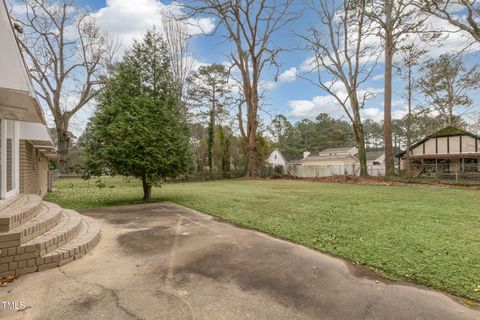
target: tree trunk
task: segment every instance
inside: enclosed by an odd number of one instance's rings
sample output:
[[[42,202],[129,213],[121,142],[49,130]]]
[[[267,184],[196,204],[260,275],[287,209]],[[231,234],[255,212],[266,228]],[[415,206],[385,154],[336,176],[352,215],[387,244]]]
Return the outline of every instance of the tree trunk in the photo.
[[[69,146],[70,138],[68,134],[68,124],[60,123],[56,123],[57,131],[57,136],[58,136],[57,140],[58,148],[57,152],[58,156],[57,161],[57,167],[62,175],[63,174],[68,173],[68,158]]]
[[[214,139],[215,127],[214,129],[215,123],[215,116],[213,108],[210,112],[210,117],[208,127],[207,150],[209,171],[211,174],[213,170],[213,151]]]
[[[448,110],[448,117],[447,122],[448,126],[453,126],[453,106],[451,105],[449,105]]]
[[[358,156],[360,163],[360,176],[364,177],[368,176],[368,172],[366,154],[365,141],[363,133],[362,125],[361,124],[359,129],[358,127],[354,130],[355,132],[355,137],[357,144],[358,152]]]
[[[152,185],[148,183],[146,177],[142,177],[142,183],[144,196],[143,197],[143,201],[147,201],[151,200],[151,197]]]
[[[412,71],[412,67],[411,63],[409,63],[408,68],[408,105],[407,124],[406,122],[407,128],[407,150],[406,155],[408,180],[410,181],[412,177],[411,166],[411,159],[410,155],[411,151],[411,135],[412,101],[413,92]]]
[[[248,105],[247,136],[246,146],[247,160],[247,177],[253,178],[257,176],[257,165],[256,161],[257,157],[256,143],[257,133],[257,113],[258,97],[256,92],[252,92],[250,97]]]
[[[255,142],[251,142],[251,137],[253,137],[254,136],[249,136],[247,143],[247,169],[246,176],[252,178],[256,176],[256,157],[255,146]]]
[[[386,175],[389,176],[394,175],[395,171],[394,164],[393,152],[392,139],[392,120],[391,115],[392,93],[392,75],[393,51],[393,45],[391,37],[387,34],[386,38],[387,38],[385,50],[385,67],[384,100],[384,139],[385,163]]]
[[[353,122],[354,120],[353,126],[355,138],[358,150],[358,155],[360,163],[360,176],[364,177],[368,176],[367,163],[366,157],[365,136],[364,131],[363,124],[361,120],[360,110],[358,100],[356,93],[351,93],[352,98],[350,102],[352,106],[353,114]]]

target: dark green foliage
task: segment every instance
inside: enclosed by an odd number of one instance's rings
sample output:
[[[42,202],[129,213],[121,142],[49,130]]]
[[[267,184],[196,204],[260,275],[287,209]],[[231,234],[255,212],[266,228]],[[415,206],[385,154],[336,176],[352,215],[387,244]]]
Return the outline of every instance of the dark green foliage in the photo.
[[[191,166],[191,153],[189,145],[189,132],[182,116],[178,93],[172,77],[165,43],[155,31],[149,31],[141,42],[136,42],[131,50],[117,67],[117,71],[106,87],[100,99],[99,107],[88,126],[86,135],[88,155],[87,166],[89,174],[97,175],[104,173],[132,176],[142,179],[144,190],[144,199],[149,200],[152,185],[157,184],[163,179],[187,173]]]
[[[270,133],[276,141],[273,147],[278,148],[286,158],[288,160],[297,159],[301,158],[303,151],[307,150],[313,152],[320,151],[332,147],[339,147],[354,146],[355,144],[352,127],[347,122],[333,118],[327,114],[321,113],[316,117],[315,121],[304,119],[293,125],[288,121],[284,115],[277,115],[272,121],[268,128]]]
[[[189,103],[190,113],[203,123],[205,118],[207,125],[207,157],[209,170],[212,174],[215,164],[214,157],[215,133],[217,128],[217,124],[222,122],[226,118],[228,114],[227,110],[232,101],[230,84],[228,83],[229,73],[227,66],[219,64],[211,64],[213,65],[202,66],[190,76],[188,80],[189,86]]]

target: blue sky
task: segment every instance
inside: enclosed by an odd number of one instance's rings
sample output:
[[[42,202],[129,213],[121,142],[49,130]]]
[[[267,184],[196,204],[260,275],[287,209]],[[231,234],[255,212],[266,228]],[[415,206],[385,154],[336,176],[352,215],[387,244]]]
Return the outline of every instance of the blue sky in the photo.
[[[302,64],[312,55],[302,50],[296,49],[284,53],[281,57],[280,81],[272,86],[267,95],[268,99],[261,115],[264,121],[268,122],[270,118],[279,113],[285,114],[293,122],[306,118],[312,119],[321,112],[326,112],[337,118],[345,118],[344,114],[329,95],[296,75],[302,72]],[[151,25],[160,23],[161,12],[169,5],[170,1],[148,0],[110,0],[106,1],[92,0],[77,0],[78,6],[88,6],[95,14],[99,27],[105,31],[114,34],[118,37],[124,48],[128,47],[132,40],[140,37]],[[222,41],[222,28],[213,35],[195,35],[192,41],[193,54],[199,63],[223,63],[227,61],[225,54],[230,50],[230,44]],[[301,18],[287,26],[275,36],[274,42],[282,47],[297,48],[302,47],[302,41],[294,34],[304,33],[307,28],[315,24],[318,20],[308,10],[304,10]],[[379,63],[376,67],[371,79],[363,86],[377,92],[376,97],[368,101],[362,116],[378,120],[382,119],[383,99],[382,93],[383,83],[383,64]],[[462,34],[456,33],[441,43],[430,48],[430,55],[435,57],[444,52],[450,52],[459,48],[463,45]],[[402,98],[404,84],[399,77],[395,75],[394,82],[394,117],[399,117],[404,114],[406,105]],[[84,110],[75,118],[74,131],[81,131],[93,107],[89,107]],[[202,20],[195,20],[207,29],[212,29],[216,22],[213,18],[204,16]],[[480,56],[479,50],[465,56],[465,61],[470,65],[477,62]],[[264,74],[263,81],[273,81],[274,70],[270,69]],[[473,91],[472,95],[476,101],[476,106],[480,105],[479,93]],[[440,21],[434,22],[442,28],[452,28],[447,23]],[[468,117],[473,117],[480,111],[480,107],[475,107],[473,112],[468,112]]]

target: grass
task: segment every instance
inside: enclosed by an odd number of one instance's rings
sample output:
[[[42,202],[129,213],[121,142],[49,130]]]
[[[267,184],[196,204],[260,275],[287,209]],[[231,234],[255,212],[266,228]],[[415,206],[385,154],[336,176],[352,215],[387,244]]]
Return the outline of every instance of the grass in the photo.
[[[249,227],[374,268],[388,278],[409,280],[474,300],[480,301],[480,190],[453,188],[437,188],[421,186],[384,186],[340,184],[285,180],[223,180],[225,181],[169,184],[153,189],[153,201],[171,201],[241,225]],[[63,179],[56,183],[57,192],[48,195],[46,200],[55,202],[64,207],[78,209],[137,203],[141,203],[142,190],[139,182],[119,177],[102,179],[106,186],[99,189],[93,180],[89,182],[78,179]]]

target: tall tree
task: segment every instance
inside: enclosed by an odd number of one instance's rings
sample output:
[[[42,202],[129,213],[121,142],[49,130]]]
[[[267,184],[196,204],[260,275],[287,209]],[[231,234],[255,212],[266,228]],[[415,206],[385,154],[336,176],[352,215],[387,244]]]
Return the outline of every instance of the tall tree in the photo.
[[[69,137],[68,133],[70,122],[73,116],[99,94],[100,86],[105,83],[107,73],[116,48],[113,42],[98,30],[90,13],[78,8],[72,0],[25,0],[24,5],[24,13],[15,17],[15,21],[25,30],[19,40],[30,67],[30,74],[38,89],[37,94],[47,105],[54,119],[58,138],[58,167],[61,173],[66,172],[68,167]]]
[[[363,124],[364,126],[366,145],[367,150],[377,150],[383,148],[383,126],[382,124],[371,119],[366,119]]]
[[[360,87],[368,78],[373,70],[376,60],[376,54],[366,43],[366,38],[370,35],[371,25],[366,17],[364,8],[367,0],[347,0],[343,1],[329,0],[318,1],[311,4],[323,25],[322,28],[311,28],[308,34],[302,37],[308,44],[308,49],[314,53],[312,68],[317,74],[316,80],[311,82],[334,97],[347,116],[352,126],[359,154],[360,166],[360,175],[364,176],[368,174],[367,169],[364,130],[360,112],[369,96],[368,91],[361,91]],[[326,72],[329,76],[327,79],[323,78]],[[339,85],[343,90],[338,90]]]
[[[392,139],[392,82],[393,76],[392,72],[393,62],[393,57],[399,48],[399,44],[405,39],[405,35],[413,33],[421,33],[420,29],[424,24],[427,17],[414,7],[411,0],[369,0],[366,9],[368,17],[377,23],[380,31],[378,34],[384,41],[384,138],[386,174],[389,175],[394,174],[394,159]]]
[[[142,42],[135,42],[131,51],[126,54],[100,97],[98,109],[92,118],[86,136],[90,174],[100,174],[104,172],[111,174],[119,174],[139,178],[142,182],[145,202],[150,199],[152,187],[166,177],[173,177],[187,172],[191,163],[188,129],[183,117],[176,84],[171,73],[166,44],[156,31],[148,31]]]
[[[238,116],[240,132],[244,140],[247,163],[246,176],[251,177],[257,176],[257,133],[259,122],[258,114],[261,102],[259,88],[261,77],[268,66],[279,67],[278,56],[282,49],[274,44],[273,36],[283,27],[297,17],[291,10],[294,0],[261,0],[255,1],[233,0],[201,0],[197,1],[191,0],[190,8],[193,14],[207,14],[216,16],[222,29],[225,33],[226,40],[232,43],[233,47],[228,55],[233,67],[239,71],[240,77],[242,102],[238,106]],[[246,105],[246,127],[243,110]]]
[[[423,74],[418,83],[421,90],[427,99],[428,107],[438,112],[444,121],[445,125],[455,126],[454,109],[462,107],[467,109],[473,102],[471,98],[472,90],[480,88],[480,69],[479,65],[474,65],[473,67],[467,68],[464,63],[458,55],[450,54],[445,54],[436,59],[427,61],[421,70]]]
[[[409,43],[400,49],[400,52],[402,56],[402,65],[406,68],[400,68],[400,73],[407,82],[405,90],[408,108],[407,110],[406,119],[404,119],[405,125],[406,145],[407,155],[406,153],[407,161],[407,166],[408,178],[411,179],[410,160],[411,153],[410,152],[412,141],[412,128],[413,102],[413,98],[415,86],[414,72],[419,63],[421,58],[426,52],[425,50],[421,49],[414,43]]]
[[[198,70],[194,72],[188,80],[189,86],[189,103],[192,110],[191,111],[207,118],[208,128],[208,138],[207,142],[208,148],[208,166],[211,173],[214,165],[213,152],[216,126],[226,115],[229,106],[232,102],[231,88],[229,85],[229,72],[226,66],[219,64],[213,64],[206,66],[200,66]]]
[[[195,60],[190,47],[190,34],[186,22],[171,15],[165,14],[162,21],[162,33],[167,45],[171,65],[172,75],[179,89],[178,91],[182,102],[184,116],[188,119],[189,118],[187,101],[188,97],[188,79],[194,70]]]

